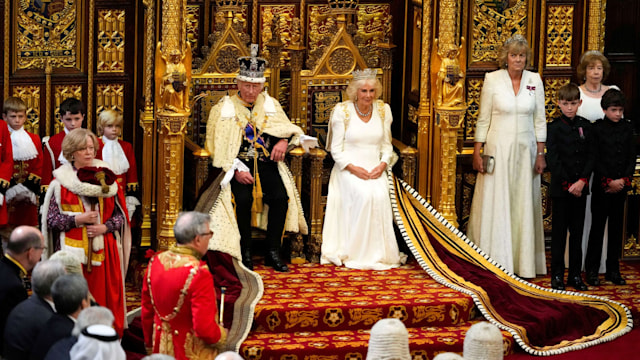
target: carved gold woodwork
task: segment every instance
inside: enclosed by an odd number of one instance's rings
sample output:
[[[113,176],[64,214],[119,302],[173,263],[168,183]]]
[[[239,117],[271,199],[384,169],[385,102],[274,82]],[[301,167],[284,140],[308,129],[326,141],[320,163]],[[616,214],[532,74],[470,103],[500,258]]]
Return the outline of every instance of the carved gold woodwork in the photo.
[[[39,128],[41,116],[40,101],[41,91],[41,87],[36,85],[28,85],[26,86],[14,86],[12,90],[12,95],[18,97],[25,102],[27,108],[26,113],[26,120],[24,124],[25,130],[35,134],[39,134]]]
[[[38,2],[30,0],[18,0],[15,9],[15,20],[14,69],[44,69],[46,60],[50,61],[53,67],[71,67],[80,68],[79,55],[80,44],[77,36],[78,28],[83,29],[83,23],[77,15],[83,13],[83,6],[86,2],[70,0],[53,2],[49,1]],[[5,17],[5,23],[9,21],[10,17]],[[89,0],[92,5],[94,0]],[[7,9],[9,4],[5,3]]]
[[[436,108],[435,112],[438,119],[440,130],[440,176],[440,194],[438,194],[438,211],[454,226],[458,226],[455,204],[455,200],[457,149],[457,133],[464,121],[465,107],[455,109],[450,109]]]
[[[422,61],[420,70],[421,76],[420,81],[418,125],[417,143],[418,151],[418,175],[417,188],[419,192],[427,201],[431,201],[430,184],[430,173],[431,161],[427,158],[431,152],[431,137],[432,121],[430,101],[430,61]],[[431,59],[432,17],[432,10],[433,4],[432,0],[424,0],[422,14],[423,14],[422,23],[423,30],[421,40],[421,50],[420,57],[424,59]]]
[[[165,56],[169,56],[172,52],[177,51],[182,55],[185,48],[187,22],[185,21],[186,5],[186,0],[162,0],[162,34],[161,38],[162,44],[162,52]]]
[[[311,207],[309,217],[311,225],[308,246],[308,253],[309,251],[308,261],[317,263],[320,259],[322,240],[322,230],[324,215],[324,207],[322,201],[322,180],[324,159],[328,153],[321,149],[315,148],[310,150],[311,160],[311,179],[310,190],[311,188],[310,199]]]
[[[467,109],[465,129],[465,139],[469,140],[473,140],[475,136],[475,130],[478,116],[479,116],[480,99],[481,91],[484,79],[468,79],[467,84]]]
[[[545,77],[543,81],[544,82],[545,96],[545,109],[547,121],[551,121],[561,115],[561,113],[557,105],[557,98],[556,94],[558,89],[571,81],[571,77]]]
[[[166,113],[157,115],[158,137],[158,168],[157,179],[158,201],[157,205],[158,223],[158,250],[166,250],[174,243],[173,226],[182,207],[182,196],[184,167],[183,160],[185,144],[184,134],[188,116],[183,114],[173,114]]]
[[[100,114],[103,110],[110,109],[117,110],[122,113],[124,109],[124,84],[97,84],[96,87],[96,116]]]
[[[275,44],[279,41],[282,47],[286,48],[292,41],[292,24],[296,8],[292,3],[291,5],[264,5],[260,6],[261,17],[260,28],[262,51],[262,56],[269,59],[270,65],[274,65],[273,60],[277,59],[280,63],[279,67],[284,68],[288,68],[290,59],[289,51],[281,50],[280,56],[273,59],[270,55],[269,43]],[[278,39],[274,39],[273,20],[276,16],[278,18],[277,23],[279,35]]]
[[[513,33],[528,34],[528,27],[529,23],[528,10],[532,9],[532,3],[536,0],[517,0],[506,2],[498,2],[490,0],[472,0],[472,17],[473,25],[471,33],[470,64],[477,62],[494,62],[497,57],[496,47],[502,45]]]
[[[125,9],[108,9],[98,11],[98,30],[96,42],[97,46],[97,73],[123,73],[125,64],[124,62],[125,40]]]
[[[5,2],[4,11],[4,23],[3,32],[4,36],[3,40],[4,46],[3,65],[3,94],[9,94],[9,82],[10,78],[9,75],[10,73],[8,64],[10,64],[10,54],[12,53],[10,50],[11,41],[10,40],[10,28],[12,21],[6,21],[6,19],[12,19],[11,14],[11,6],[6,6]]]
[[[598,50],[604,52],[605,23],[606,17],[606,0],[586,0],[588,3],[588,17],[587,40],[587,50]]]
[[[234,78],[239,68],[237,58],[243,56],[250,56],[249,51],[246,46],[247,35],[244,31],[243,25],[236,21],[235,13],[229,11],[223,13],[224,17],[221,21],[216,15],[216,30],[214,33],[215,41],[210,48],[206,48],[204,52],[205,58],[193,72],[194,76],[208,74],[230,74],[228,78]]]
[[[155,1],[150,0],[146,0],[144,12],[145,29],[144,40],[144,92],[145,106],[140,115],[139,126],[143,129],[142,142],[142,159],[146,159],[140,164],[141,174],[145,175],[140,177],[141,193],[141,216],[142,218],[140,247],[150,247],[152,236],[152,214],[155,213],[155,184],[156,174],[155,170],[156,158],[155,144],[156,124],[154,117],[154,101],[152,92],[155,37]]]
[[[296,147],[289,152],[290,159],[289,168],[294,180],[298,193],[302,193],[302,159],[305,153],[304,149],[300,147]],[[298,233],[293,236],[291,240],[291,262],[294,264],[300,264],[306,262],[306,258],[304,252],[304,243],[303,236]]]
[[[566,5],[549,5],[547,9],[547,28],[546,33],[547,39],[545,57],[545,63],[547,67],[571,67],[572,61],[572,52],[574,17],[574,6]]]
[[[95,38],[94,40],[95,16],[95,0],[90,0],[89,3],[88,35],[89,42],[88,40],[87,63],[87,82],[88,84],[86,92],[86,109],[93,109],[93,102],[94,96],[93,92],[94,74],[94,46]],[[91,129],[93,120],[92,111],[88,111],[85,117],[87,129]]]
[[[186,5],[186,15],[185,19],[186,23],[186,40],[190,45],[193,53],[195,53],[197,49],[198,41],[200,37],[200,31],[199,29],[201,17],[201,10],[199,5]]]
[[[63,131],[64,126],[61,121],[59,113],[59,108],[61,103],[66,99],[72,97],[77,99],[82,100],[83,86],[81,85],[57,85],[54,89],[54,97],[55,105],[54,114],[53,118],[55,123],[54,128],[54,134]],[[50,129],[50,124],[47,124],[47,129]]]
[[[174,49],[167,53],[163,53],[164,46],[160,41],[156,47],[155,70],[155,93],[156,109],[157,113],[165,113],[190,114],[189,90],[192,76],[191,63],[192,54],[189,43],[186,43],[184,51]]]

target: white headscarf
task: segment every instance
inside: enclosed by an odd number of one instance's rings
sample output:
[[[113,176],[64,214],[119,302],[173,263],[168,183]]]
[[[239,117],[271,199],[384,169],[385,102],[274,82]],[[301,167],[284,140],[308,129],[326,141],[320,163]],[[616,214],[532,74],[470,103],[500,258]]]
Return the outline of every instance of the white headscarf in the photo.
[[[121,345],[116,332],[113,328],[105,325],[92,325],[83,330],[79,336],[77,341],[70,350],[70,360],[126,360],[126,355]]]

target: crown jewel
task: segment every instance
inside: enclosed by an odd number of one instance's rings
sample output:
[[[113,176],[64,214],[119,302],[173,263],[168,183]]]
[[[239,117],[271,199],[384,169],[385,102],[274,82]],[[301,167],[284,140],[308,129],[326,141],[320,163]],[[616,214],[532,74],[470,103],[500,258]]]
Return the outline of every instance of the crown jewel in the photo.
[[[365,68],[367,69],[359,70],[354,70],[352,74],[353,74],[353,79],[354,81],[363,80],[370,80],[376,79],[377,74],[376,70],[369,68]]]
[[[258,44],[251,44],[251,56],[247,56],[238,58],[239,68],[239,73],[236,78],[239,80],[254,83],[264,83],[266,80],[264,76],[264,73],[268,63],[266,59],[257,56],[258,50]]]
[[[330,8],[332,13],[337,14],[355,14],[358,6],[359,0],[328,0],[328,4]]]
[[[244,4],[244,0],[216,0],[215,2],[217,7],[217,11],[227,12],[229,11],[234,12],[238,12],[242,10],[242,5]]]

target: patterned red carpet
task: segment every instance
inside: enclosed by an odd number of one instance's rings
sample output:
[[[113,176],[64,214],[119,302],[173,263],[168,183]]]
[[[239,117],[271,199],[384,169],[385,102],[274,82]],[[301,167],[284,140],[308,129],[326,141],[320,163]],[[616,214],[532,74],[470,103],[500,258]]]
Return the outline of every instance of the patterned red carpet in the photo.
[[[381,317],[399,317],[409,329],[412,359],[431,359],[440,352],[451,351],[461,353],[464,336],[469,326],[480,319],[470,297],[436,283],[414,261],[400,268],[386,271],[362,271],[317,264],[291,265],[291,273],[276,273],[271,269],[258,265],[256,269],[264,279],[265,294],[256,308],[254,328],[242,346],[241,353],[245,359],[312,360],[348,360],[365,359],[370,327]],[[637,328],[640,317],[640,263],[622,263],[621,270],[627,282],[627,286],[616,286],[605,281],[602,286],[590,288],[587,294],[600,295],[620,302],[630,307]],[[640,330],[636,330],[612,342],[548,358],[553,360],[633,358],[612,356],[617,352],[622,355],[631,348],[640,348]],[[139,276],[129,276],[127,287],[127,305],[129,310],[139,306],[140,287]],[[504,332],[505,352],[508,360],[531,359],[535,357],[520,352],[508,333]],[[549,276],[531,280],[537,285],[549,287]],[[138,273],[142,271],[142,265],[137,265]]]

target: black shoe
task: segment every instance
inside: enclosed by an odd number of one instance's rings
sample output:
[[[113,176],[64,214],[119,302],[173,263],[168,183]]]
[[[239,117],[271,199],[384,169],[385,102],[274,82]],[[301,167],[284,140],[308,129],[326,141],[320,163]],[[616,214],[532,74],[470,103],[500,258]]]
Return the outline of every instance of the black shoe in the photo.
[[[619,272],[614,272],[608,273],[608,271],[605,275],[605,280],[611,281],[613,284],[618,285],[626,285],[626,281],[624,280]]]
[[[576,290],[580,291],[584,291],[588,290],[588,287],[584,284],[580,275],[575,275],[577,276],[570,276],[567,281],[567,285],[574,287]]]
[[[600,282],[598,278],[598,273],[596,272],[587,272],[586,277],[586,282],[590,285],[595,286],[599,286],[600,284]]]
[[[553,275],[551,279],[551,287],[556,290],[565,290],[565,286],[563,280],[563,276],[561,275]]]
[[[265,265],[273,267],[276,271],[281,272],[287,272],[290,270],[289,269],[286,264],[282,261],[280,257],[279,250],[269,250],[269,251],[265,259]]]
[[[251,253],[250,251],[242,251],[242,262],[244,266],[250,270],[253,270],[254,268]]]

